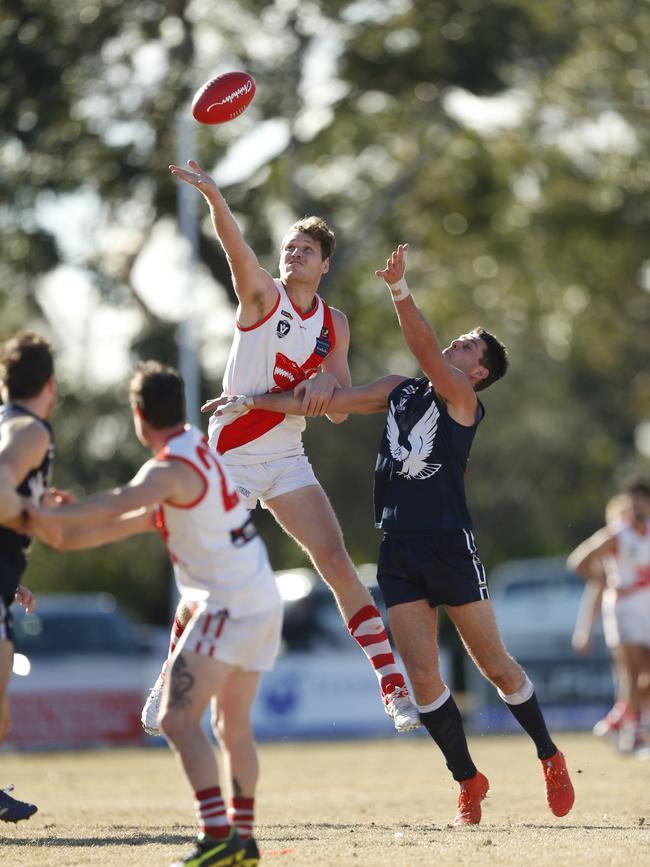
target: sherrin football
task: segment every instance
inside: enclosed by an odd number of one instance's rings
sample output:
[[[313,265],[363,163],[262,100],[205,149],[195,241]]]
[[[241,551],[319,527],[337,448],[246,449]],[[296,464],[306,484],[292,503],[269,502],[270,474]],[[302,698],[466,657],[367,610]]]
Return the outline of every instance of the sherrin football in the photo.
[[[228,122],[242,113],[253,99],[256,88],[255,82],[251,75],[240,71],[233,71],[215,77],[202,86],[196,93],[193,99],[191,108],[193,117],[200,123],[211,125]]]

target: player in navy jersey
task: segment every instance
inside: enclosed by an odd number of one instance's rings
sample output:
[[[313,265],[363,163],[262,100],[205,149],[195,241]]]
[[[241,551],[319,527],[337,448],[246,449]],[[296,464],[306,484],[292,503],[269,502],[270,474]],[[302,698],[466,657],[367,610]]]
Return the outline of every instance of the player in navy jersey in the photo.
[[[11,729],[7,689],[13,661],[14,640],[11,607],[16,600],[30,612],[35,604],[33,594],[19,582],[27,564],[27,555],[31,540],[24,527],[23,511],[28,502],[39,503],[48,491],[54,452],[52,432],[47,420],[54,409],[57,391],[51,347],[44,339],[34,333],[22,332],[7,340],[0,349],[0,395],[3,404],[0,411],[0,742]],[[28,818],[38,810],[35,805],[18,801],[2,790],[0,794],[0,820],[16,822]],[[58,498],[59,494],[53,492],[51,497]]]
[[[574,794],[563,757],[549,735],[531,681],[503,646],[492,610],[484,568],[478,554],[464,492],[464,475],[473,438],[486,411],[476,394],[503,376],[508,364],[505,348],[492,334],[475,327],[442,350],[432,328],[415,303],[404,278],[407,246],[401,244],[378,275],[389,285],[407,344],[423,369],[424,377],[387,376],[367,386],[335,390],[327,411],[358,413],[389,411],[376,462],[374,499],[376,525],[384,531],[378,559],[378,582],[387,607],[392,633],[409,675],[422,722],[443,753],[450,771],[460,787],[455,825],[477,824],[481,818],[481,803],[489,788],[488,780],[475,766],[469,753],[461,715],[440,673],[437,642],[439,606],[444,606],[480,672],[494,684],[504,702],[534,742],[542,764],[548,804],[555,816],[566,815],[573,805]],[[301,386],[290,395],[242,396],[224,403],[219,411],[225,419],[234,418],[251,408],[301,413]]]

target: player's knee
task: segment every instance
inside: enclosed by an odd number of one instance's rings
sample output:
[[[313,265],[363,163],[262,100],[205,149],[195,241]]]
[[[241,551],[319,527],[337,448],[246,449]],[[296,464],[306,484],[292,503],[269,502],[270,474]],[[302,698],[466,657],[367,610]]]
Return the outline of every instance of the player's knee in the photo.
[[[345,547],[338,545],[320,545],[315,551],[311,551],[311,556],[320,572],[329,585],[333,586],[349,580],[356,580],[356,573]]]
[[[524,676],[523,671],[517,663],[510,657],[506,655],[498,655],[483,661],[481,669],[485,677],[498,689],[507,695],[517,691],[520,687]]]
[[[252,726],[250,720],[240,718],[235,721],[229,719],[227,715],[221,714],[216,721],[216,731],[218,739],[224,749],[230,752],[237,748],[237,746],[252,739]]]
[[[416,696],[420,696],[424,694],[428,694],[439,685],[442,691],[443,683],[439,670],[428,665],[422,665],[417,662],[407,665],[408,676],[414,692]]]

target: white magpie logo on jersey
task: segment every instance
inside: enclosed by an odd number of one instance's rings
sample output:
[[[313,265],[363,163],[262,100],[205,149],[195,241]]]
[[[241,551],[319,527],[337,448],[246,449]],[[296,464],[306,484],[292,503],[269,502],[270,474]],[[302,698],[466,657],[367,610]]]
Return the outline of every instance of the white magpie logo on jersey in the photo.
[[[432,402],[430,406],[423,415],[409,431],[403,431],[408,439],[408,448],[400,443],[400,428],[395,417],[396,407],[391,403],[390,409],[387,420],[387,436],[391,455],[394,460],[402,462],[402,466],[397,474],[410,479],[417,480],[428,479],[438,472],[442,465],[428,462],[426,458],[430,456],[437,431],[438,420],[440,413],[436,403]],[[397,409],[404,409],[401,400]]]
[[[276,328],[277,334],[279,338],[283,338],[287,336],[289,332],[291,327],[290,323],[284,320],[279,320]]]

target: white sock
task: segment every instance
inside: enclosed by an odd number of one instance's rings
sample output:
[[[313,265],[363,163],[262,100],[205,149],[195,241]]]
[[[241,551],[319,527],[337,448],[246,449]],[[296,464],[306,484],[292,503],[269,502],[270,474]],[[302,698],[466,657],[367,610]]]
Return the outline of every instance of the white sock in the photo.
[[[425,705],[417,705],[419,712],[426,713],[437,710],[439,708],[450,698],[450,689],[445,685],[444,689],[439,697],[429,704]]]
[[[515,705],[522,704],[532,697],[534,690],[534,686],[528,677],[524,672],[524,680],[521,687],[516,692],[509,695],[504,694],[500,689],[497,690],[499,695],[504,702],[511,705]]]

